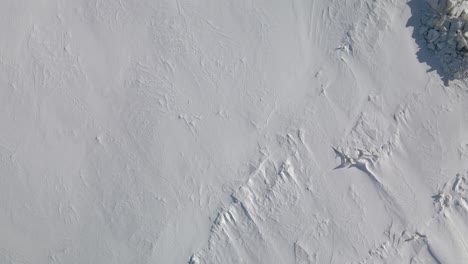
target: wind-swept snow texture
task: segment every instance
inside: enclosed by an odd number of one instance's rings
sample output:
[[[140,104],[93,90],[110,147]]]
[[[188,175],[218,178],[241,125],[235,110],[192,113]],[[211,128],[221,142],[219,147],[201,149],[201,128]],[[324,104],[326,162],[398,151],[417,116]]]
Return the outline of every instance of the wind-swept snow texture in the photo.
[[[293,0],[289,1],[199,0],[73,0],[0,0],[0,108],[0,263],[16,264],[81,263],[193,263],[319,263],[426,263],[468,264],[468,90],[464,81],[444,75],[444,62],[427,45],[428,35],[420,34],[422,20],[429,6],[426,0]]]

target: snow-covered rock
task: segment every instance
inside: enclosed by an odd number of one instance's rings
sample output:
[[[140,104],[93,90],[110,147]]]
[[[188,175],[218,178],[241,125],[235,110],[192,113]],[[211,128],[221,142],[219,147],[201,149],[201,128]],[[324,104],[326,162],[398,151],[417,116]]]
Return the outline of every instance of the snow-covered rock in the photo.
[[[464,0],[427,0],[433,11],[426,15],[422,22],[421,32],[427,42],[427,47],[440,57],[445,72],[455,79],[465,79],[468,75],[468,1]]]

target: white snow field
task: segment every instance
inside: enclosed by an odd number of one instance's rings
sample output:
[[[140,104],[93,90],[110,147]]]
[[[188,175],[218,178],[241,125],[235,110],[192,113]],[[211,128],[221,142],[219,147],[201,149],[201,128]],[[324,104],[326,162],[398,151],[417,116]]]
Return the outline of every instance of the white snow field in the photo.
[[[0,264],[127,264],[216,263],[341,264],[387,263],[468,264],[468,95],[465,54],[456,37],[464,30],[463,8],[452,14],[445,7],[435,13],[434,1],[418,0],[197,0],[1,0],[0,9]],[[443,23],[457,21],[453,33],[449,24],[428,24],[428,18],[447,12]],[[448,39],[434,43],[448,46],[428,47],[445,32]],[[449,67],[445,56],[450,52],[458,66]]]

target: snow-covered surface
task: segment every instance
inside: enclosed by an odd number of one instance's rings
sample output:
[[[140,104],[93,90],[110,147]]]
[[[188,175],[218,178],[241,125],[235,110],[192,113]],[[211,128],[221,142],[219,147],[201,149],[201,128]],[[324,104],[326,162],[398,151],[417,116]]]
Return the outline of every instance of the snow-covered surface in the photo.
[[[430,263],[468,263],[468,90],[463,80],[450,80],[444,85],[443,64],[428,47],[420,29],[428,4],[421,0],[293,0],[289,1],[201,0],[139,0],[14,0],[1,2],[0,88],[0,263],[30,264],[53,263]]]

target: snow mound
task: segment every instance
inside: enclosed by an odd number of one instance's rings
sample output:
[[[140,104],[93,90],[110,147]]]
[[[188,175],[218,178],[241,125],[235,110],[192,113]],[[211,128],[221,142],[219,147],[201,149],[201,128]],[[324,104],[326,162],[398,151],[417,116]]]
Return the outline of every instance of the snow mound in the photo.
[[[427,47],[433,52],[439,56],[443,67],[444,71],[453,78],[460,79],[466,79],[468,76],[468,0],[427,0],[429,4],[432,8],[432,12],[425,15],[422,20],[422,25],[420,32],[424,37],[427,43]]]

